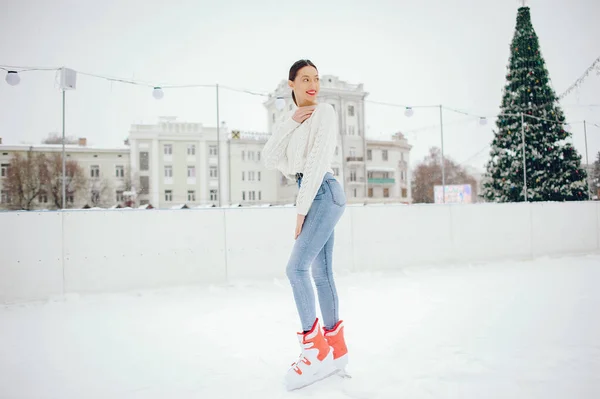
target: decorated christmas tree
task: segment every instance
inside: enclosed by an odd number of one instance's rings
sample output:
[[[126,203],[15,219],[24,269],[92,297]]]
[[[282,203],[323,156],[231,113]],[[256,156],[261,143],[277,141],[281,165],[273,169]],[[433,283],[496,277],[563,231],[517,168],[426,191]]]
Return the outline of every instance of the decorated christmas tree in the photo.
[[[542,56],[537,36],[531,22],[529,7],[521,7],[518,11],[516,29],[511,46],[511,52],[500,113],[496,122],[497,130],[491,146],[490,159],[487,165],[486,181],[483,185],[482,196],[487,201],[496,202],[537,201],[553,201],[584,200],[588,199],[588,194],[585,171],[581,166],[581,158],[569,140],[571,135],[566,127],[565,117],[558,103],[558,99],[550,84],[549,75]],[[525,130],[522,136],[522,112]],[[523,155],[523,137],[525,142],[525,150]],[[523,168],[524,161],[526,173],[524,177]],[[526,197],[524,187],[526,183],[527,190]]]

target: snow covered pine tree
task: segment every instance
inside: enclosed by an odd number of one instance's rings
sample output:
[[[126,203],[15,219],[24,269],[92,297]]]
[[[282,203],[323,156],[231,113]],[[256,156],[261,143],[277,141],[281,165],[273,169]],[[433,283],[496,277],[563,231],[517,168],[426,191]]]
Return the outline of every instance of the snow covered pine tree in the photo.
[[[525,152],[527,201],[557,201],[588,200],[586,172],[581,166],[581,157],[567,140],[571,134],[564,129],[565,117],[558,103],[558,99],[549,83],[548,72],[540,52],[539,42],[531,21],[529,7],[520,7],[518,11],[515,33],[512,41],[510,58],[500,113],[496,123],[498,129],[491,145],[490,158],[487,164],[487,179],[483,185],[482,196],[488,202],[511,202],[524,201],[523,149],[522,144],[521,113],[524,113],[525,131]]]

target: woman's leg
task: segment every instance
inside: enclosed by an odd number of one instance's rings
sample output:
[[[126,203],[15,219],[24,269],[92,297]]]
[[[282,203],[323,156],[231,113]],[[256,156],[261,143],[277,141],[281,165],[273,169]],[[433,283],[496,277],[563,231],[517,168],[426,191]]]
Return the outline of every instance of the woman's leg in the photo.
[[[314,280],[318,295],[321,312],[325,329],[331,330],[339,320],[338,310],[339,304],[337,292],[333,276],[332,267],[334,240],[334,232],[332,232],[329,238],[315,259],[312,266],[312,275]]]
[[[328,219],[324,214],[327,210],[322,201],[315,201],[306,217],[302,230],[294,245],[286,270],[292,289],[303,331],[309,331],[313,325],[316,318],[315,297],[309,274],[309,268],[331,235],[333,226],[329,227],[327,223],[322,223]]]

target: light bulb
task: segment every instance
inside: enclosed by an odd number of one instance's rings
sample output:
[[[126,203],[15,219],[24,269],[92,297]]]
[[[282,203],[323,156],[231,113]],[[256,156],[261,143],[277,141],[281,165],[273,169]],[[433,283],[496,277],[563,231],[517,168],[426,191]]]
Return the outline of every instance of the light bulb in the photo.
[[[8,71],[8,72],[5,79],[8,84],[12,86],[19,84],[20,80],[20,76],[19,76],[17,71]]]
[[[284,109],[285,105],[285,99],[282,97],[277,97],[276,102],[275,100],[275,105],[276,109],[280,111]]]
[[[405,116],[410,117],[414,115],[414,112],[412,108],[410,107],[406,107],[405,113],[404,111]]]
[[[161,99],[164,97],[164,93],[160,87],[154,87],[152,94],[155,99]]]

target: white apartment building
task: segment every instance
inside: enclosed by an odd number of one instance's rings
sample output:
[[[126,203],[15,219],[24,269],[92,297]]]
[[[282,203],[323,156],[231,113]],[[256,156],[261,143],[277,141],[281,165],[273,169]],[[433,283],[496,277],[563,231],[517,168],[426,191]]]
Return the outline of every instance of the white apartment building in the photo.
[[[367,197],[366,202],[395,202],[412,203],[412,197],[410,181],[409,160],[410,151],[411,147],[402,133],[397,133],[392,136],[392,140],[388,141],[367,139],[367,154],[366,158],[367,180]]]
[[[333,75],[325,75],[321,77],[321,87],[318,101],[330,103],[337,112],[339,129],[338,142],[333,167],[336,176],[343,185],[349,203],[360,202],[395,201],[411,203],[410,181],[408,165],[411,146],[402,135],[395,135],[392,141],[375,141],[366,138],[364,100],[368,94],[361,84],[356,85],[345,82]],[[274,92],[265,103],[269,117],[269,133],[274,131],[295,112],[296,107],[293,102],[287,80],[282,80]],[[285,102],[284,108],[280,110],[276,107],[276,98],[283,98]],[[386,159],[378,158],[368,159],[369,149],[371,154],[387,154]],[[287,182],[281,181],[279,185],[295,188],[295,182]],[[291,198],[291,194],[286,190],[286,198]]]
[[[224,205],[228,203],[229,192],[228,188],[229,172],[228,164],[227,128],[223,125],[218,129],[214,127],[205,127],[200,123],[178,122],[175,117],[162,117],[157,124],[132,124],[129,134],[131,169],[140,185],[136,189],[138,205],[150,204],[157,208],[168,208],[184,204],[188,206],[209,205]],[[216,140],[219,133],[220,140]]]
[[[125,147],[119,148],[107,148],[92,146],[87,146],[86,138],[80,138],[77,145],[70,144],[65,146],[66,161],[76,161],[83,170],[83,173],[87,180],[85,188],[74,195],[66,195],[66,208],[77,208],[97,206],[110,207],[124,202],[125,185],[129,162],[129,148]],[[16,152],[27,157],[27,152],[31,151],[36,154],[43,153],[47,155],[56,154],[62,154],[62,145],[47,144],[31,145],[20,144],[16,145],[0,144],[0,207],[5,209],[10,207],[13,200],[5,185],[12,157]],[[51,193],[43,192],[34,200],[33,209],[56,209]]]

